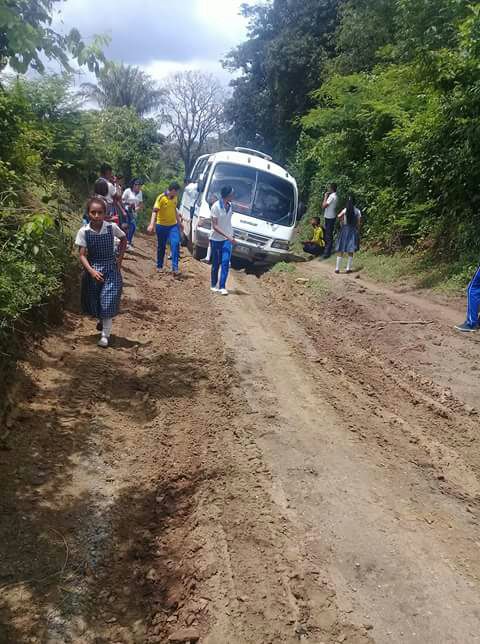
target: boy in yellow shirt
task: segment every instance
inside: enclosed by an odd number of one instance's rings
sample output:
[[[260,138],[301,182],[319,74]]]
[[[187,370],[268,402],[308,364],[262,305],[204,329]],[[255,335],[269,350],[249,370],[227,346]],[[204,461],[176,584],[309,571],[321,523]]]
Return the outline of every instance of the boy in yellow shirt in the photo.
[[[162,273],[163,269],[167,241],[169,243],[172,255],[172,269],[174,276],[179,276],[180,236],[180,231],[183,227],[180,213],[177,208],[178,198],[178,194],[180,190],[180,185],[176,182],[172,182],[165,193],[163,193],[157,197],[152,213],[151,222],[147,229],[150,234],[156,232],[158,245],[157,248],[157,271]]]
[[[313,229],[312,239],[303,243],[303,248],[305,252],[314,256],[319,256],[323,255],[325,245],[323,229],[320,224],[320,217],[314,217],[310,222]]]

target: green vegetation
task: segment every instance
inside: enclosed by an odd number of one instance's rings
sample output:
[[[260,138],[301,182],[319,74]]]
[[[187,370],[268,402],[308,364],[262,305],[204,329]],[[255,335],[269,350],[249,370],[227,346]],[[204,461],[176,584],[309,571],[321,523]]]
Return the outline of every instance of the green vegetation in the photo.
[[[296,272],[296,267],[294,264],[286,262],[280,262],[276,264],[275,264],[271,270],[272,273],[292,273]]]
[[[312,215],[320,213],[322,196],[329,181],[337,181],[343,199],[352,191],[366,215],[363,236],[381,252],[420,253],[420,261],[444,266],[436,272],[444,279],[462,281],[479,256],[480,152],[480,2],[468,0],[279,0],[243,9],[250,22],[249,40],[229,55],[227,66],[242,72],[234,83],[234,94],[229,107],[236,134],[245,143],[263,146],[291,166]]]
[[[319,277],[308,278],[310,279],[306,285],[307,290],[308,289],[310,294],[317,298],[322,299],[330,292],[330,287],[326,279]]]
[[[104,109],[126,107],[134,110],[140,117],[150,113],[161,106],[165,96],[165,92],[157,88],[152,79],[137,67],[113,62],[108,62],[99,73],[97,83],[82,83],[82,92],[85,98],[92,100]]]
[[[362,271],[366,276],[379,282],[392,283],[404,282],[417,288],[427,288],[446,293],[457,293],[463,289],[477,267],[475,263],[469,264],[462,260],[455,262],[442,262],[440,258],[433,258],[430,252],[414,253],[406,251],[399,251],[393,254],[386,254],[368,249],[357,254],[355,261],[356,268]]]
[[[65,279],[73,264],[72,233],[79,225],[83,205],[103,162],[109,162],[127,183],[135,175],[157,183],[180,173],[178,160],[161,134],[158,119],[144,117],[163,95],[138,69],[105,62],[101,49],[106,39],[95,37],[87,47],[76,30],[65,36],[56,33],[51,27],[51,16],[56,0],[0,0],[0,196],[0,400],[5,401],[4,390],[9,377],[8,364],[14,364],[21,341],[41,322],[49,321],[53,312],[58,319]],[[98,97],[102,110],[85,109],[85,96],[74,94],[71,71],[72,60],[98,74]],[[108,85],[108,76],[115,75],[115,84],[122,75],[130,93],[114,100],[100,100],[100,89],[107,96],[112,84]],[[24,74],[30,70],[43,73],[45,60],[55,60],[65,71],[58,75]],[[10,77],[12,68],[19,75]],[[4,404],[0,403],[0,421]]]
[[[45,70],[44,59],[57,61],[65,70],[70,70],[70,63],[69,58],[73,57],[81,65],[87,65],[89,70],[99,72],[100,64],[104,59],[101,47],[108,41],[103,37],[96,36],[88,47],[83,41],[78,31],[73,29],[66,35],[62,35],[56,32],[51,28],[52,14],[55,5],[59,4],[60,0],[0,0],[0,72],[8,63],[13,70],[19,73],[25,73],[29,68],[41,72]]]

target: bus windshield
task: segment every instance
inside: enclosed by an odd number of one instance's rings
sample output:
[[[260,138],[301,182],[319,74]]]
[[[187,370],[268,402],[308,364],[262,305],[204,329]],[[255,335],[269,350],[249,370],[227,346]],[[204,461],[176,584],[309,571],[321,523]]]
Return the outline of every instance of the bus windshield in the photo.
[[[291,227],[295,222],[295,197],[293,185],[289,182],[269,173],[252,168],[228,163],[220,163],[215,168],[207,196],[207,201],[211,206],[220,196],[220,192],[223,186],[232,186],[234,190],[233,208],[235,212],[273,223]]]

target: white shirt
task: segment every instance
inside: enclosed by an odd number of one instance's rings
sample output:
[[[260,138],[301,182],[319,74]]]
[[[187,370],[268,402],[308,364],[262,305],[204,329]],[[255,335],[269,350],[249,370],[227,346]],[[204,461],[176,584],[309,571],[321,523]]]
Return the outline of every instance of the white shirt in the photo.
[[[333,193],[328,196],[327,202],[327,207],[325,208],[324,215],[325,219],[336,219],[336,210],[338,199],[337,193]]]
[[[143,202],[143,195],[141,191],[135,193],[132,189],[128,188],[123,192],[122,200],[124,203],[137,209],[139,205]]]
[[[99,178],[107,183],[107,185],[108,189],[107,194],[104,198],[106,200],[107,204],[112,204],[114,198],[117,193],[117,187],[106,179],[105,177],[101,177]]]
[[[111,227],[114,239],[114,247],[116,239],[120,240],[126,237],[125,232],[120,229],[115,223],[109,223],[103,222],[102,228],[98,231],[96,231],[92,228],[90,223],[82,227],[78,232],[75,240],[75,244],[80,247],[87,248],[86,231],[89,230],[98,235],[103,235],[108,233],[108,227]]]
[[[228,236],[226,237],[215,231],[212,225],[212,230],[210,234],[210,240],[215,241],[224,241],[225,239],[233,237],[233,233],[232,218],[233,210],[231,206],[228,209],[228,213],[222,201],[216,201],[211,209],[211,216],[217,220],[217,226]]]

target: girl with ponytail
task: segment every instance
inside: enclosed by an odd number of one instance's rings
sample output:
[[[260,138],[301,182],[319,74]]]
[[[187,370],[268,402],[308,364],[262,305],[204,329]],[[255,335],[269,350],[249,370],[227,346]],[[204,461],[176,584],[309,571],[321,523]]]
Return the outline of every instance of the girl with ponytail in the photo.
[[[354,197],[350,196],[348,200],[346,208],[339,213],[338,218],[342,224],[342,228],[337,243],[336,251],[337,257],[335,273],[340,273],[341,264],[345,253],[348,254],[346,273],[352,273],[354,253],[359,250],[360,240],[360,234],[359,234],[361,218],[361,211],[355,205]]]

